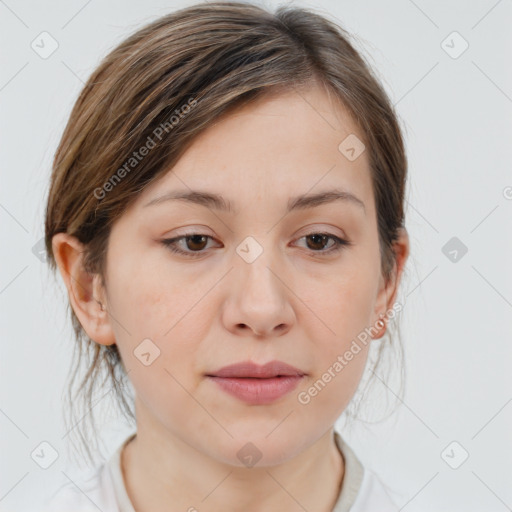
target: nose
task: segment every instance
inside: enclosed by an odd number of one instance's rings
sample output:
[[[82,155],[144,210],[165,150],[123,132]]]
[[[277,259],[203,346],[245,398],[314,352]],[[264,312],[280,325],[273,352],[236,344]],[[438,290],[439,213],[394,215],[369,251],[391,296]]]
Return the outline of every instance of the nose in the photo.
[[[225,303],[222,317],[225,327],[235,334],[248,336],[269,337],[282,335],[290,330],[295,320],[295,314],[290,298],[293,294],[284,281],[285,277],[277,276],[282,273],[272,269],[267,260],[262,257],[251,263],[239,260],[230,274],[228,286],[229,290]]]

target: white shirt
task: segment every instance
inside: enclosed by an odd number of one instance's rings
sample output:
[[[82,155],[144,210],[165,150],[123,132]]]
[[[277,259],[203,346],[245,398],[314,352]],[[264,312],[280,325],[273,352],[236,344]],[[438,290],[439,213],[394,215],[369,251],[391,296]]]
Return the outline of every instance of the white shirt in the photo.
[[[92,476],[77,485],[70,482],[65,484],[45,502],[42,512],[96,512],[136,512],[128,496],[124,482],[121,467],[121,451],[136,433],[128,436],[118,447],[108,460],[100,465],[92,472]],[[345,462],[344,475],[339,496],[332,512],[398,512],[398,507],[394,504],[377,475],[363,466],[355,454],[338,432],[334,431],[335,440]]]

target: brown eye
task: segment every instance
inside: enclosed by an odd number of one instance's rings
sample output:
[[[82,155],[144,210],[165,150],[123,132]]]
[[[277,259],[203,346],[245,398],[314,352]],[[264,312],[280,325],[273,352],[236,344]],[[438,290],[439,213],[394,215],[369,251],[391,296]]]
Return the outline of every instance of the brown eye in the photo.
[[[204,249],[207,243],[208,236],[204,235],[191,235],[193,236],[189,236],[185,237],[185,241],[187,248],[193,251],[201,250]]]
[[[204,250],[207,245],[208,239],[213,239],[210,236],[196,233],[186,235],[169,239],[162,240],[162,243],[173,252],[190,257],[197,257],[203,255],[206,251]],[[177,246],[181,241],[181,247]]]
[[[330,238],[329,236],[321,234],[313,234],[305,237],[305,238],[310,240],[313,242],[310,244],[308,244],[308,248],[310,248],[314,250],[324,250]]]
[[[306,245],[308,249],[321,255],[326,254],[326,255],[337,251],[341,249],[345,246],[353,245],[347,240],[342,239],[334,235],[326,233],[312,233],[301,238],[307,239]],[[334,242],[328,246],[329,239]]]

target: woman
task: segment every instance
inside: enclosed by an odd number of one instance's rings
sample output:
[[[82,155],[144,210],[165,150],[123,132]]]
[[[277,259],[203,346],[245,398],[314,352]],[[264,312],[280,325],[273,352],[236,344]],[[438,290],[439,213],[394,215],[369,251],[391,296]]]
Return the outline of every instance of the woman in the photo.
[[[174,12],[144,27],[114,49],[91,76],[76,103],[56,153],[46,214],[46,246],[52,270],[58,268],[67,287],[76,337],[94,357],[83,385],[98,383],[100,368],[106,368],[121,399],[123,376],[133,385],[136,429],[79,490],[71,483],[57,492],[47,510],[147,511],[285,510],[380,512],[397,510],[379,478],[362,464],[334,426],[360,384],[372,342],[381,338],[401,305],[395,301],[409,249],[403,207],[407,164],[401,133],[392,107],[380,84],[341,28],[311,10],[283,7],[272,13],[251,4],[208,2]]]

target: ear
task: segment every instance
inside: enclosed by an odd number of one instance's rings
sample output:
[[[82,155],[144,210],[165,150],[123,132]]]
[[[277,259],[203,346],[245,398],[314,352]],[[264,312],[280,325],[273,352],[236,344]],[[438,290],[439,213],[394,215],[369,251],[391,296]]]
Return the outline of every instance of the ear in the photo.
[[[67,289],[70,302],[77,317],[88,336],[97,343],[104,345],[110,345],[116,342],[108,314],[108,308],[106,290],[102,287],[99,274],[90,274],[84,270],[83,265],[84,246],[77,238],[65,233],[58,233],[52,237],[52,247],[54,256]]]
[[[383,336],[387,328],[388,317],[386,313],[393,308],[403,273],[404,267],[410,252],[410,247],[408,234],[405,228],[400,228],[398,239],[393,243],[393,249],[395,256],[395,263],[390,278],[386,284],[384,276],[380,276],[379,289],[374,312],[372,327],[380,328],[379,332],[371,338],[377,339]]]

